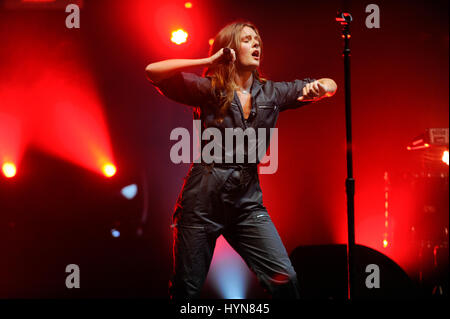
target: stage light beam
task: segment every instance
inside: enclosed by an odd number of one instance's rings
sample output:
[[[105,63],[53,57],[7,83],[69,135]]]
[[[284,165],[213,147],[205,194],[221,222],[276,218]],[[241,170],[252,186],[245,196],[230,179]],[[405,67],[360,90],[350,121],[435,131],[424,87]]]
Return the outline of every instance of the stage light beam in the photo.
[[[217,240],[213,258],[208,276],[210,277],[212,285],[217,289],[223,299],[245,299],[248,287],[248,281],[251,275],[251,274],[242,258],[233,250],[221,235]]]

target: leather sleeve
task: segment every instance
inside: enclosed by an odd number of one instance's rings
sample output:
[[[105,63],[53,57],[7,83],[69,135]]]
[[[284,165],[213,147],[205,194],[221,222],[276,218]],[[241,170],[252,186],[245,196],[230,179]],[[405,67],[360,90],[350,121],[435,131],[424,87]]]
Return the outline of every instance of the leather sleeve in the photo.
[[[211,80],[208,78],[201,77],[193,73],[179,72],[169,78],[160,81],[156,83],[151,82],[158,90],[162,94],[170,99],[179,103],[191,106],[199,106],[204,104],[212,98],[211,87]]]
[[[312,102],[301,102],[296,99],[303,95],[302,94],[303,87],[308,83],[314,82],[316,79],[306,78],[302,80],[296,80],[289,82],[274,82],[274,86],[276,97],[277,102],[280,108],[280,112],[289,109],[294,109],[310,103]]]

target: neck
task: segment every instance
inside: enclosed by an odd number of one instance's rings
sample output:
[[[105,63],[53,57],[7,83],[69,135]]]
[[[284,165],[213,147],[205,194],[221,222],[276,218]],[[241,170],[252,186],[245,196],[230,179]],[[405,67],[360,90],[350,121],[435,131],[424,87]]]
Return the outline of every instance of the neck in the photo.
[[[252,85],[253,80],[253,76],[251,71],[240,71],[238,70],[235,77],[235,81],[239,88],[243,90],[249,91]]]

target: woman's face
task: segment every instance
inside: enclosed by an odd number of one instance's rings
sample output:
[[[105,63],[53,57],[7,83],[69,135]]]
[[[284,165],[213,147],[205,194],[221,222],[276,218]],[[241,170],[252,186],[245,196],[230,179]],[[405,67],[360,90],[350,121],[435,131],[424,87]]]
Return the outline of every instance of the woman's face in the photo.
[[[240,44],[238,52],[237,61],[239,67],[248,70],[253,70],[259,67],[261,55],[260,40],[253,28],[246,26],[242,29],[240,36]]]

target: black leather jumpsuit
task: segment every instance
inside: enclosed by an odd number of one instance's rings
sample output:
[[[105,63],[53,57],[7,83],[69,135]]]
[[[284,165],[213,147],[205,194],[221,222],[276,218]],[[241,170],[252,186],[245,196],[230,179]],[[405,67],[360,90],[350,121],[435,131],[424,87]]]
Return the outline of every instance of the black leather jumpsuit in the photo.
[[[263,203],[259,179],[257,163],[228,164],[216,163],[207,164],[203,161],[191,165],[183,187],[178,197],[173,216],[174,244],[173,248],[174,266],[169,292],[172,299],[181,299],[198,297],[210,266],[216,241],[219,235],[223,235],[226,240],[240,255],[255,274],[262,285],[274,298],[299,298],[297,277],[281,239]],[[251,111],[249,117],[245,120],[242,107],[236,93],[228,113],[220,125],[215,122],[214,107],[217,107],[217,100],[211,90],[211,79],[186,72],[180,72],[171,77],[154,84],[162,94],[175,101],[195,107],[194,117],[201,120],[202,129],[215,127],[222,131],[226,128],[265,128],[268,135],[267,146],[270,140],[270,128],[274,128],[280,111],[297,108],[308,103],[296,101],[305,85],[315,80],[309,78],[287,82],[260,81],[255,78],[251,88]]]

